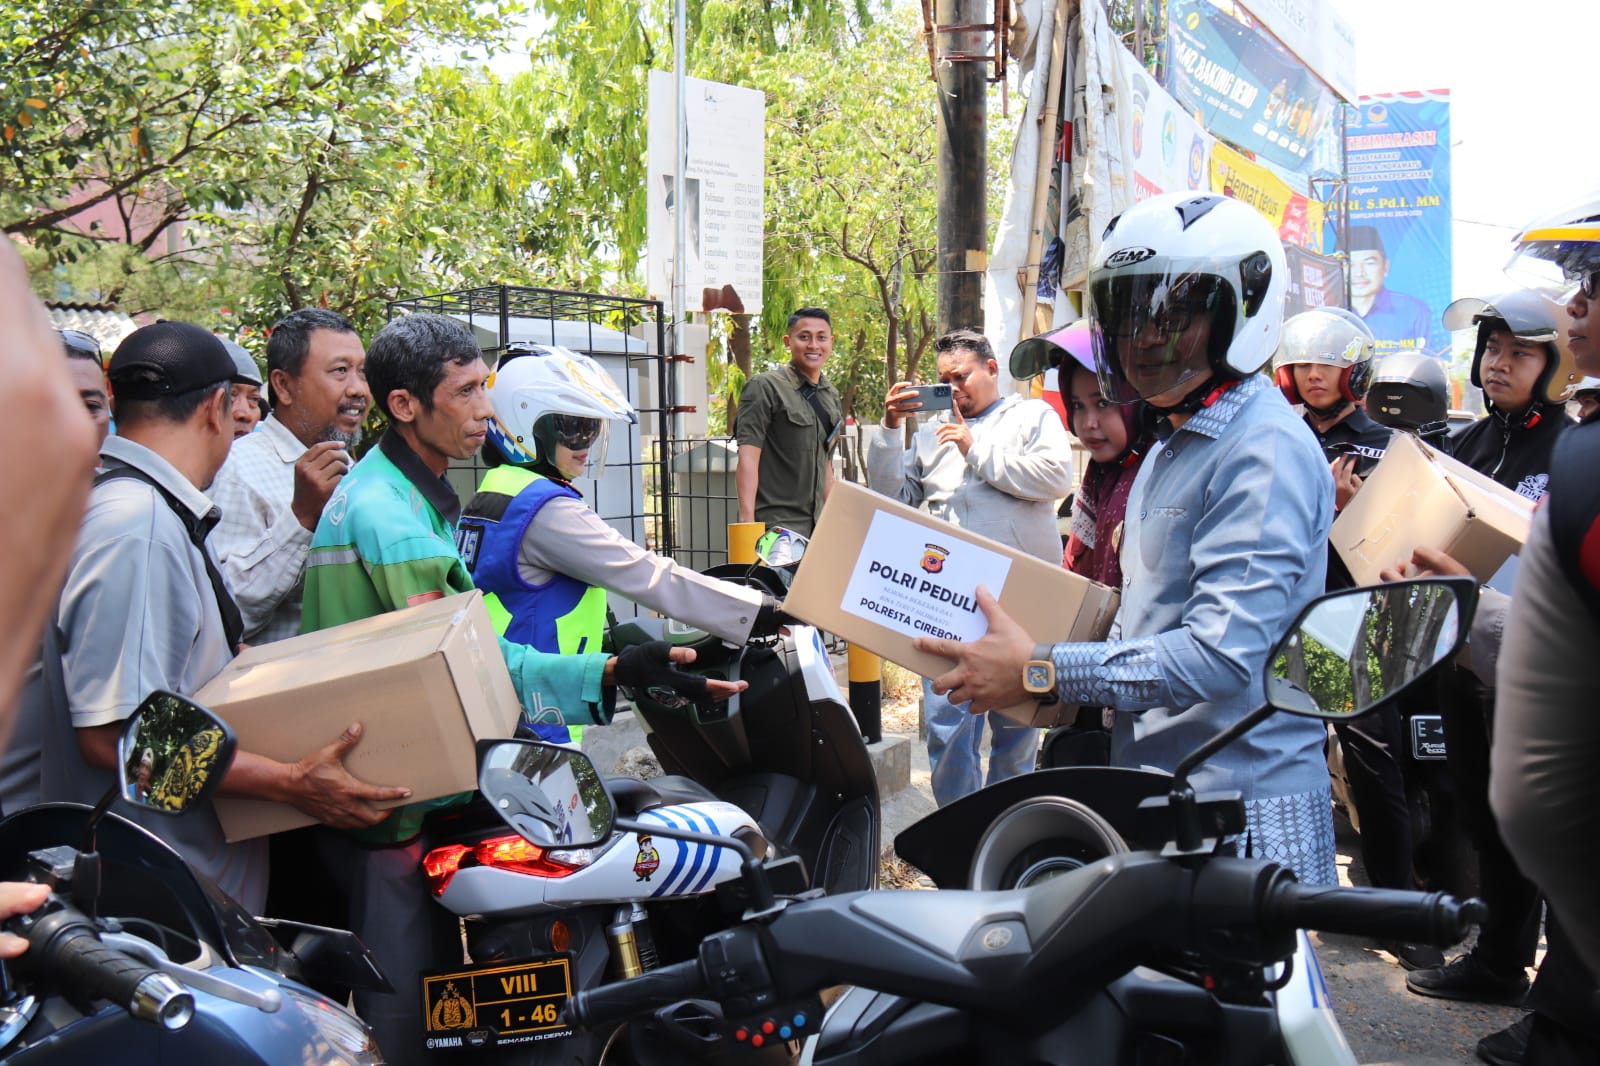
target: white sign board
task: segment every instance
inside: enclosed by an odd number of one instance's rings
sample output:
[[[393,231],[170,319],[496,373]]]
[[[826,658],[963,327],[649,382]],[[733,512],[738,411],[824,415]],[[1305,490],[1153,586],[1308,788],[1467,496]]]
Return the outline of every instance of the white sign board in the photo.
[[[685,305],[690,311],[703,309],[703,290],[731,288],[745,312],[758,313],[762,306],[764,139],[764,94],[755,90],[690,77],[687,82],[688,163],[685,176]],[[676,230],[676,97],[674,76],[668,71],[649,72],[647,282],[653,296],[671,303]]]
[[[908,636],[926,636],[967,641],[979,639],[987,630],[988,620],[976,603],[976,589],[981,584],[998,596],[1009,574],[1011,559],[968,542],[947,538],[948,544],[928,543],[928,528],[881,510],[872,517],[840,608]],[[907,559],[921,560],[915,569],[905,565]]]

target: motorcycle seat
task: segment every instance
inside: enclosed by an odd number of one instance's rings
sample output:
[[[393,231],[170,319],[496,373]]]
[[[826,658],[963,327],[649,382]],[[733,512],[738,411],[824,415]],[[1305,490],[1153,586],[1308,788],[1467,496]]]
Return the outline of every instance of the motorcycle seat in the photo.
[[[606,786],[617,808],[617,814],[624,817],[632,816],[657,807],[686,803],[715,801],[719,798],[694,779],[677,775],[666,775],[648,779],[628,777],[606,778]]]

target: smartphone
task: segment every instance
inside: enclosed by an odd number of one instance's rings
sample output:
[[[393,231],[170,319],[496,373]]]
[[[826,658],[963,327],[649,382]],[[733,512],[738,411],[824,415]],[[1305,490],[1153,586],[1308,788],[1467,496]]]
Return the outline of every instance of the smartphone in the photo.
[[[1373,456],[1367,448],[1353,442],[1340,442],[1327,447],[1325,452],[1338,458],[1352,457],[1356,460],[1354,474],[1365,479],[1377,465],[1378,457]]]
[[[922,406],[921,411],[947,411],[952,409],[952,386],[947,383],[934,383],[914,386],[913,390],[916,394]]]

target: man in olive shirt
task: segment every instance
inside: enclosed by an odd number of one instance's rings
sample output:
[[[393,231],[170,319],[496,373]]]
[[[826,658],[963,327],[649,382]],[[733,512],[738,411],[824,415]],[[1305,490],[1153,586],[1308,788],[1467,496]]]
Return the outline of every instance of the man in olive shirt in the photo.
[[[801,308],[790,316],[784,342],[791,355],[791,364],[753,377],[742,392],[737,417],[738,462],[736,477],[740,522],[760,521],[769,526],[783,526],[809,537],[832,482],[831,451],[843,423],[842,405],[835,387],[821,375],[834,344],[830,317],[823,308]]]

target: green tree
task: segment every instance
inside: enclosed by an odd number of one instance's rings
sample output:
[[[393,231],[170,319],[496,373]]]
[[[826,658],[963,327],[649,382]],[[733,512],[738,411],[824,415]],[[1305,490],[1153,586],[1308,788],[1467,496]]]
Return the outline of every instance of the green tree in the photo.
[[[429,183],[406,174],[426,140],[442,106],[461,98],[410,69],[411,56],[423,45],[495,46],[503,38],[514,0],[455,6],[431,0],[201,0],[176,6],[136,0],[127,5],[5,3],[4,15],[13,28],[0,57],[0,144],[0,228],[30,244],[35,269],[68,271],[77,263],[107,298],[121,298],[131,285],[142,295],[204,303],[264,302],[262,291],[240,292],[241,278],[273,280],[280,305],[319,302],[354,307],[351,290],[385,278],[356,260],[327,264],[338,272],[319,275],[330,204],[341,202],[381,229],[384,202],[399,208],[426,207]],[[440,258],[455,259],[448,219],[424,216]],[[113,220],[85,233],[72,219],[86,208],[98,208]],[[179,222],[187,227],[182,247],[162,249],[158,243]],[[331,277],[346,283],[343,294],[315,284]]]

